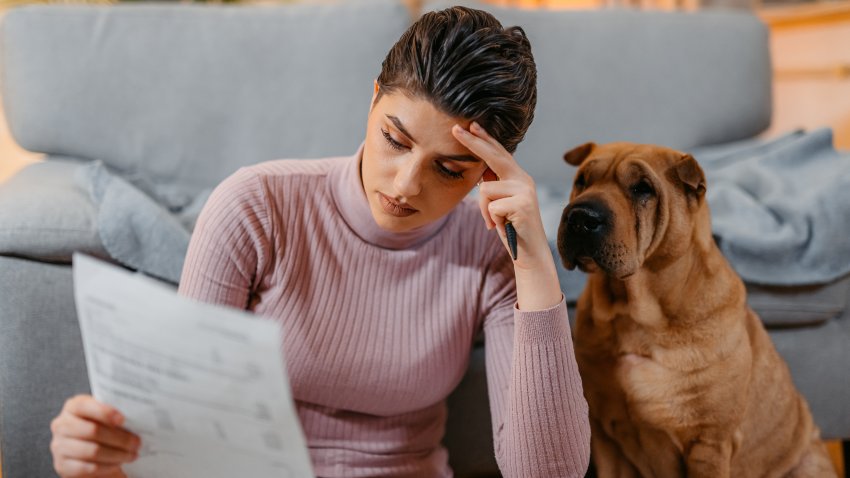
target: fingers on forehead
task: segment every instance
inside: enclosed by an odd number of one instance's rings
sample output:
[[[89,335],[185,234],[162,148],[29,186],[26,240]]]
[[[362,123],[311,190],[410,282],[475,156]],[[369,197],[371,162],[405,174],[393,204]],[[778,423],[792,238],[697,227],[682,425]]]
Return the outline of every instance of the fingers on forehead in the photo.
[[[472,134],[463,136],[464,143],[471,152],[484,161],[487,166],[495,173],[501,176],[510,165],[504,151],[498,143],[492,138],[486,138]]]

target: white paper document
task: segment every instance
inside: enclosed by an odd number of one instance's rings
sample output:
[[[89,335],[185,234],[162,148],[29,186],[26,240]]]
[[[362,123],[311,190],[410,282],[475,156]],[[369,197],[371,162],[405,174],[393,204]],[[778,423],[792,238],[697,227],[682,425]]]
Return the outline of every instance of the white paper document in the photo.
[[[115,407],[127,417],[124,427],[141,436],[142,446],[137,461],[122,468],[130,478],[250,477],[255,478],[313,477],[303,434],[297,418],[283,362],[281,328],[277,322],[257,317],[247,312],[198,302],[177,295],[175,290],[155,280],[81,254],[73,254],[74,292],[93,397]]]

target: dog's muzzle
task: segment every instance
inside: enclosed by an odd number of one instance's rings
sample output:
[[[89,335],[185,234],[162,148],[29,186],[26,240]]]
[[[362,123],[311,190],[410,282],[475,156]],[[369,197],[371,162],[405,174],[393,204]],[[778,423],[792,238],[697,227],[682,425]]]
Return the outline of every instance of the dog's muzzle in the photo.
[[[575,268],[580,258],[594,259],[611,227],[611,214],[608,208],[599,201],[589,200],[568,205],[563,212],[558,232],[558,250],[565,267],[571,270]]]

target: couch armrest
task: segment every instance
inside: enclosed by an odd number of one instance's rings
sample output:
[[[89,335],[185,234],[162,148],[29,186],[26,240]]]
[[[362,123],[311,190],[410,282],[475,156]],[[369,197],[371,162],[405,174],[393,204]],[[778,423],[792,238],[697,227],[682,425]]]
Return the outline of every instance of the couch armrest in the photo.
[[[79,251],[102,258],[109,258],[102,244],[97,229],[97,211],[87,190],[77,183],[75,175],[87,162],[66,158],[53,158],[26,166],[0,185],[0,255],[5,255],[31,258],[41,261],[61,263],[70,263],[73,251]]]

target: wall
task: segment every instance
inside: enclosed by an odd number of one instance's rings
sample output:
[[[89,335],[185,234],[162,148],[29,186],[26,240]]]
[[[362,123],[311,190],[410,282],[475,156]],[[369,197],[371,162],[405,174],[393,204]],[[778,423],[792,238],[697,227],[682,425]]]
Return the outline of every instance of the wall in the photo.
[[[771,44],[774,66],[774,113],[773,122],[767,135],[773,136],[797,127],[809,129],[826,126],[833,127],[836,148],[850,151],[850,47],[850,2],[839,2],[831,5],[813,5],[806,8],[789,8],[784,12],[768,13],[763,17],[771,26]]]

